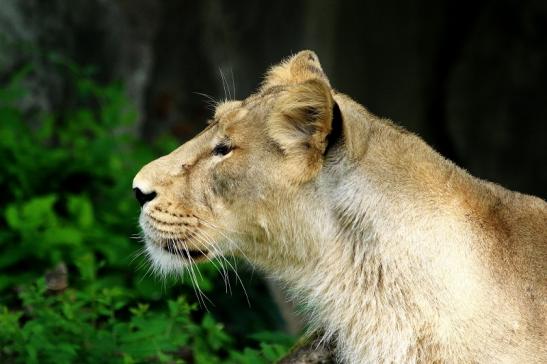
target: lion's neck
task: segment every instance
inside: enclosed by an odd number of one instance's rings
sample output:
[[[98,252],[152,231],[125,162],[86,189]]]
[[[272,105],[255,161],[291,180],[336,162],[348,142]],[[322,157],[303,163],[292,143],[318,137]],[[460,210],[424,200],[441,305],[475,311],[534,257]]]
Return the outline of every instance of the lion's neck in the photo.
[[[465,231],[458,219],[437,202],[435,186],[412,185],[412,176],[387,175],[385,170],[372,171],[361,166],[349,168],[342,174],[327,173],[322,185],[324,189],[317,197],[319,204],[314,207],[306,206],[307,211],[297,211],[294,216],[308,216],[306,221],[295,225],[303,228],[300,239],[294,241],[294,245],[306,248],[305,257],[292,264],[287,260],[276,273],[294,289],[294,296],[310,306],[311,322],[321,328],[336,341],[345,362],[432,362],[441,358],[446,342],[458,343],[459,337],[438,338],[445,325],[450,325],[452,303],[474,293],[473,287],[466,287],[464,292],[459,292],[457,281],[474,274],[470,258],[465,256],[465,247],[448,244],[436,244]],[[413,194],[423,188],[424,195],[417,197]],[[399,190],[389,183],[400,183]],[[407,185],[402,182],[398,177],[405,177]],[[462,361],[466,354],[461,351]],[[336,168],[343,168],[339,162]],[[443,173],[438,170],[430,173]],[[432,195],[427,192],[431,187]]]
[[[417,331],[424,328],[419,318],[427,313],[435,316],[435,308],[420,305],[424,297],[411,289],[418,276],[406,261],[389,261],[380,254],[363,246],[339,250],[334,245],[324,252],[331,259],[324,259],[309,269],[302,270],[297,278],[292,277],[295,297],[302,299],[308,307],[312,326],[325,332],[325,340],[334,340],[344,361],[349,363],[366,362],[378,362],[380,357],[386,362],[412,362],[416,357]]]
[[[310,255],[306,264],[292,265],[276,272],[292,289],[295,298],[308,306],[312,325],[324,331],[327,339],[334,339],[345,362],[352,363],[377,362],[381,357],[386,362],[412,362],[418,359],[418,348],[434,353],[437,343],[426,340],[428,327],[423,317],[435,318],[439,315],[437,308],[429,304],[435,299],[434,292],[439,290],[438,283],[430,280],[427,263],[404,244],[388,234],[383,234],[368,217],[360,216],[347,221],[334,213],[324,221],[325,225],[334,224],[339,233],[330,237],[314,236],[315,243],[321,247],[317,256]]]

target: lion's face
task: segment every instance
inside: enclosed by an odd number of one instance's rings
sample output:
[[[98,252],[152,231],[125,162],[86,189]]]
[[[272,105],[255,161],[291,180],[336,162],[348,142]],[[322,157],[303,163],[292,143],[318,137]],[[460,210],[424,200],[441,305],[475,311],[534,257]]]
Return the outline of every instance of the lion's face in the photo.
[[[147,252],[157,267],[163,271],[177,270],[189,263],[210,259],[218,255],[246,253],[251,245],[264,238],[264,222],[274,220],[290,210],[300,189],[313,182],[321,169],[327,136],[330,132],[333,106],[331,90],[314,53],[302,52],[291,59],[272,69],[259,92],[242,101],[232,101],[218,105],[213,118],[201,133],[171,153],[144,166],[134,179],[133,187],[142,206],[140,222],[145,238]]]

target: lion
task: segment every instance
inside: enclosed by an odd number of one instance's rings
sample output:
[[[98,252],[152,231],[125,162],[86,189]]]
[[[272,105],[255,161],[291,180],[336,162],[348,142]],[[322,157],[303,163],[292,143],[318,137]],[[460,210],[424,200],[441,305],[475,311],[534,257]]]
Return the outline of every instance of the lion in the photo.
[[[206,129],[171,153],[144,166],[133,180],[133,188],[142,207],[140,223],[146,243],[146,250],[155,268],[165,274],[220,256],[240,256],[289,287],[291,297],[306,305],[311,329],[324,333],[323,341],[333,343],[338,360],[344,363],[546,363],[547,204],[542,199],[508,190],[495,184],[474,177],[442,156],[415,135],[385,119],[377,117],[349,97],[333,89],[314,51],[303,51],[270,68],[257,92],[242,100],[219,103]]]

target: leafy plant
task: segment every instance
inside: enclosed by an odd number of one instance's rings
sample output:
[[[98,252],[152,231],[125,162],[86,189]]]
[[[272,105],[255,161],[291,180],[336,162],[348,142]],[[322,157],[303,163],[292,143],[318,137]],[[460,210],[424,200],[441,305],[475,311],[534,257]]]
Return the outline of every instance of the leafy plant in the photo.
[[[233,336],[209,313],[199,309],[191,300],[193,289],[180,281],[160,283],[142,273],[135,273],[137,266],[148,265],[138,254],[139,245],[127,238],[137,231],[136,204],[131,196],[130,185],[133,176],[142,165],[176,146],[175,140],[165,137],[152,146],[142,144],[133,136],[132,129],[137,116],[118,84],[102,85],[94,81],[92,69],[80,67],[53,53],[49,58],[51,72],[58,72],[68,80],[70,105],[53,112],[24,108],[21,101],[26,97],[25,80],[33,75],[33,66],[25,66],[12,73],[7,83],[0,85],[0,159],[3,163],[0,179],[0,271],[0,363],[188,362],[199,363],[265,363],[274,361],[284,353],[293,339],[273,333],[242,338]],[[213,295],[223,290],[216,283],[222,282],[212,264],[201,267],[200,287]],[[67,264],[68,287],[54,288],[43,278],[46,271],[60,264]],[[252,330],[268,329],[265,323],[253,323]],[[261,306],[271,307],[271,301]],[[233,320],[237,313],[226,319]],[[231,306],[228,311],[238,311]]]
[[[261,343],[260,350],[246,348],[242,353],[230,349],[232,340],[210,314],[206,314],[200,322],[195,322],[191,314],[196,311],[196,304],[189,304],[183,296],[168,301],[165,310],[151,311],[148,304],[140,303],[133,306],[129,305],[130,297],[124,290],[114,288],[88,291],[78,291],[71,289],[59,295],[48,294],[46,282],[42,279],[21,291],[22,310],[13,312],[4,306],[0,308],[0,358],[2,362],[41,363],[73,363],[121,362],[125,363],[148,362],[173,362],[182,363],[188,360],[197,363],[268,363],[276,360],[285,353],[285,345]]]

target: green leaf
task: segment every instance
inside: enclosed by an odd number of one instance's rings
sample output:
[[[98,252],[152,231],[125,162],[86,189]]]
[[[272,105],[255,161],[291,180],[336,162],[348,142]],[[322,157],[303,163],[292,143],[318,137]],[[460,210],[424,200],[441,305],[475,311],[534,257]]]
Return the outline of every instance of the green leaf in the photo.
[[[5,211],[5,215],[6,221],[8,224],[8,226],[14,229],[19,229],[21,226],[21,219],[17,208],[15,204],[11,204],[9,205],[8,205]]]
[[[28,230],[35,229],[46,226],[53,226],[57,224],[57,217],[53,209],[53,207],[57,199],[56,195],[51,194],[32,198],[21,206],[17,206],[17,218],[12,210],[8,213],[11,215],[5,217],[11,220],[11,226],[20,230]]]
[[[87,228],[92,226],[94,222],[94,218],[93,207],[90,201],[87,197],[83,196],[69,196],[67,204],[67,208],[72,218],[76,221],[79,226],[83,228]]]
[[[62,226],[54,226],[45,229],[42,235],[42,240],[40,243],[47,247],[62,246],[81,246],[83,239],[83,235],[81,231],[74,227],[68,226],[60,227]]]
[[[97,271],[94,254],[90,253],[80,254],[75,260],[76,267],[77,267],[81,277],[83,280],[94,281],[96,278],[96,271]]]
[[[259,342],[265,342],[273,344],[278,344],[283,345],[288,347],[294,344],[295,337],[282,332],[265,331],[261,331],[248,336],[251,338]]]

